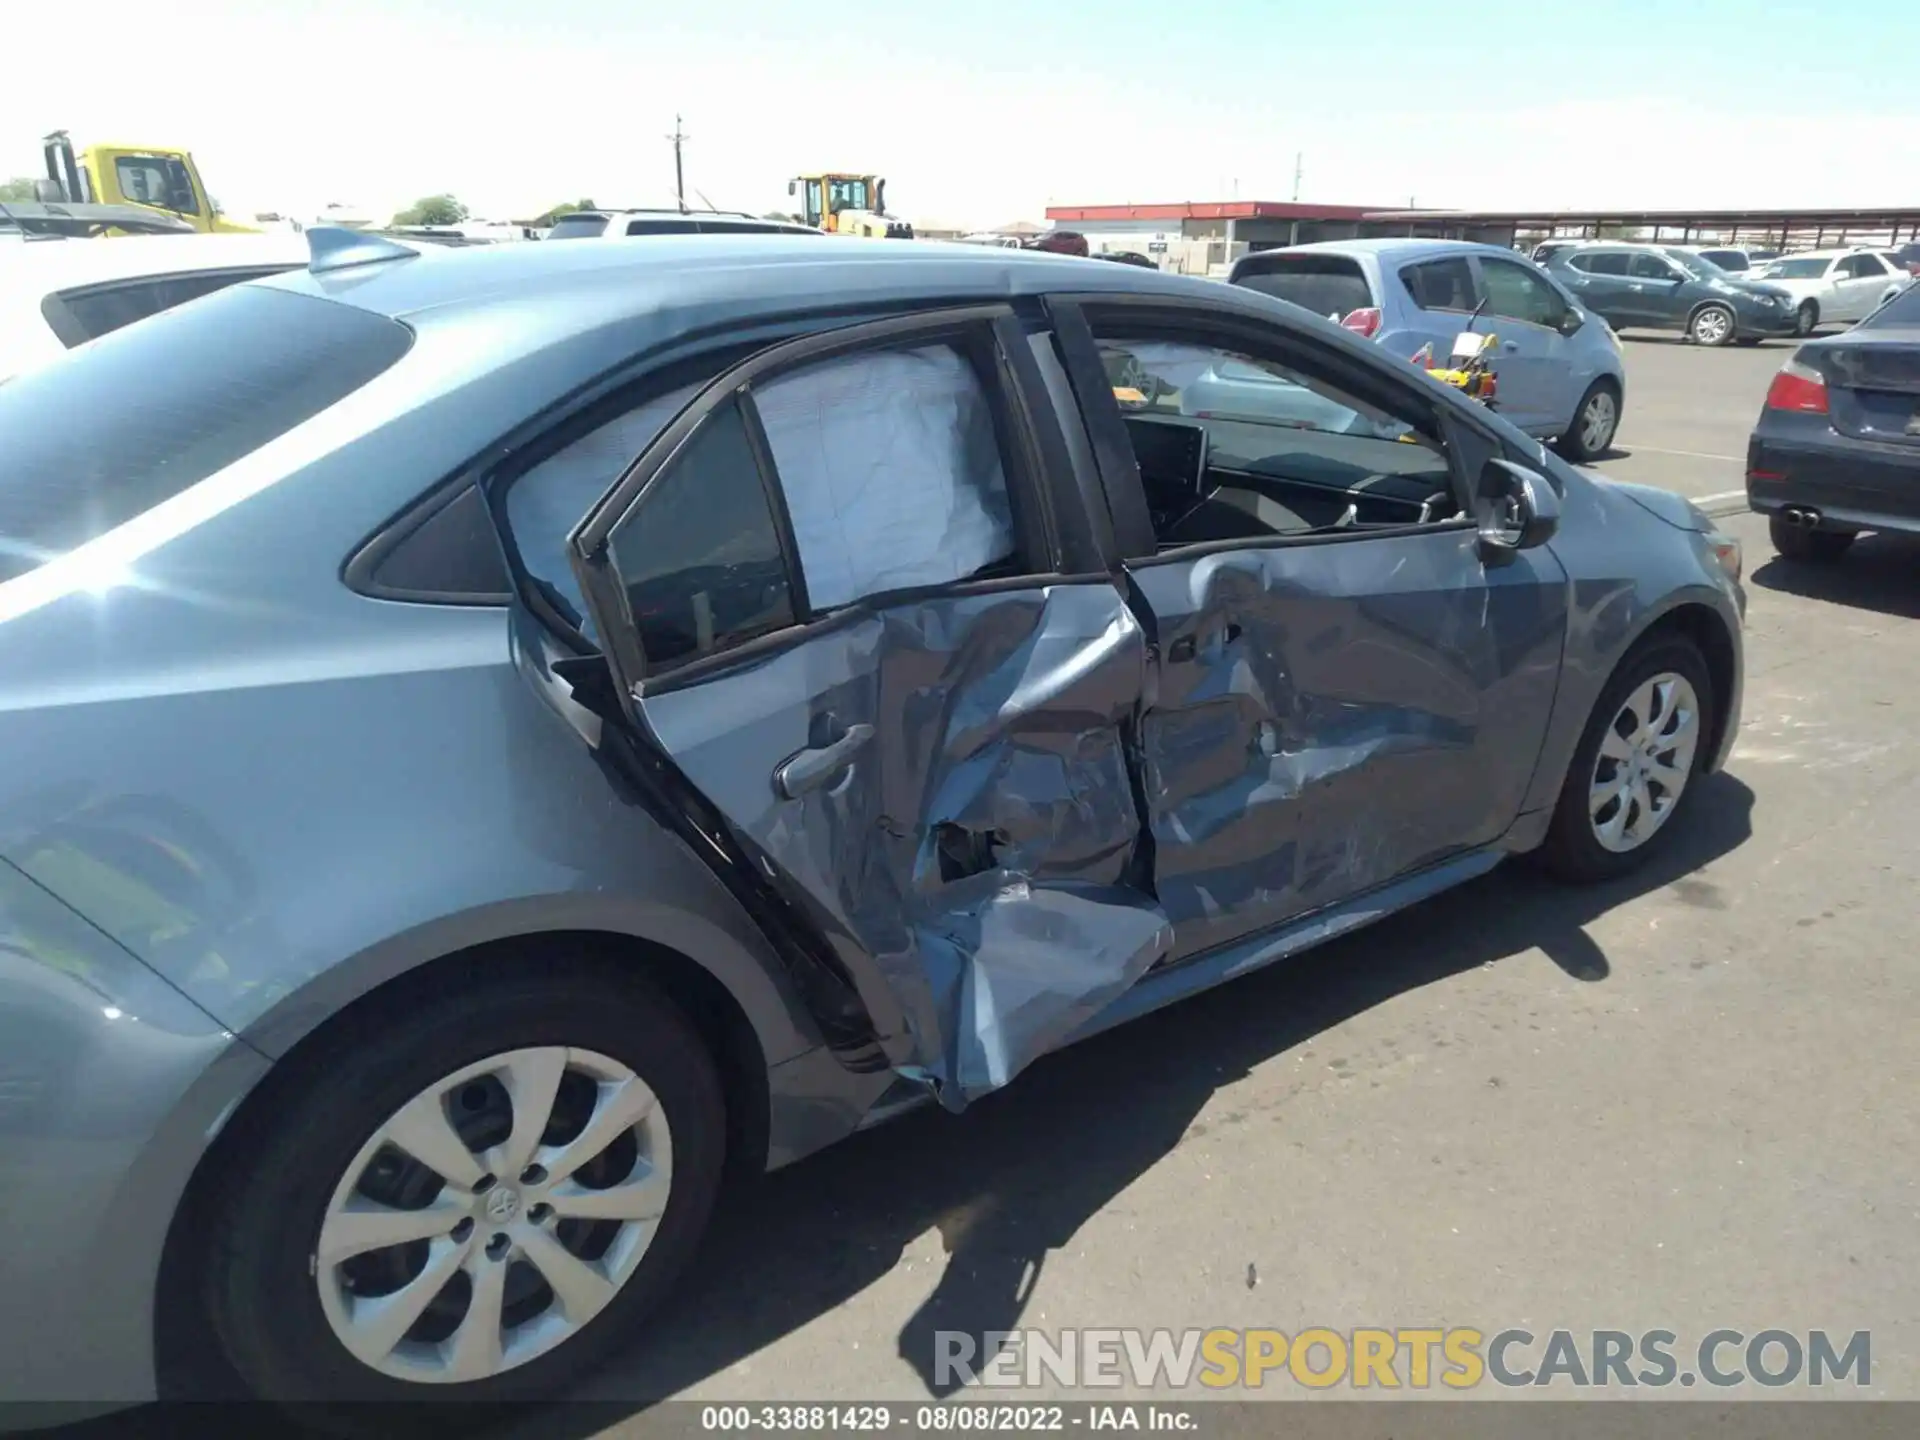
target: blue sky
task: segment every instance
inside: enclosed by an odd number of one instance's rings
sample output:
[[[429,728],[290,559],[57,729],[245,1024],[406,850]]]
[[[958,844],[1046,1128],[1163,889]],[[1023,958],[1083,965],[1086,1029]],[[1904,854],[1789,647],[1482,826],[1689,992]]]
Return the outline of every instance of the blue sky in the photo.
[[[381,210],[443,188],[497,218],[586,194],[603,203],[657,203],[671,195],[673,114],[685,116],[688,181],[721,207],[763,210],[784,204],[786,177],[808,168],[872,169],[888,176],[890,202],[911,217],[984,225],[1040,214],[1048,203],[1289,197],[1296,152],[1304,154],[1303,200],[1469,207],[1920,204],[1920,9],[1907,0],[1861,0],[1827,7],[1762,0],[1588,0],[1582,4],[1365,0],[1307,4],[1276,0],[968,0],[918,6],[909,0],[627,0],[72,0],[57,6],[15,4],[0,24],[11,57],[57,56],[100,37],[97,65],[9,64],[0,96],[0,173],[34,173],[39,134],[62,125],[77,138],[187,146],[228,210],[310,212],[333,200]]]

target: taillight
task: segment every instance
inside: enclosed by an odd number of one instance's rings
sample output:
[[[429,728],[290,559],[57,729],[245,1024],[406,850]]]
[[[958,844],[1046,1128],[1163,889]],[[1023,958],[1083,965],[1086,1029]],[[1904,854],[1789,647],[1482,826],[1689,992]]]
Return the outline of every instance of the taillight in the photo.
[[[1371,339],[1377,332],[1382,322],[1382,313],[1378,308],[1368,307],[1352,310],[1340,322],[1343,327],[1353,331],[1365,338]]]
[[[1791,358],[1775,376],[1768,390],[1765,403],[1767,409],[1822,415],[1829,414],[1828,391],[1824,376],[1818,371]]]

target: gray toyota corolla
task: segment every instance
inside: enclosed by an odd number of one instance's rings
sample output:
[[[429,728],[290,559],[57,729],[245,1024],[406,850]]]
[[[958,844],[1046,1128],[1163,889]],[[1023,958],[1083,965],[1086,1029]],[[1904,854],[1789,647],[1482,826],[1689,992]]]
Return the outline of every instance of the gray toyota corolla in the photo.
[[[1576,472],[1500,419],[1331,323],[1252,291],[1062,256],[764,236],[415,252],[389,241],[317,229],[309,268],[238,286],[102,338],[0,388],[0,1203],[6,1216],[0,1395],[133,1402],[154,1394],[159,1334],[211,1351],[271,1400],[524,1397],[579,1376],[684,1275],[725,1174],[779,1167],[924,1098],[956,1111],[1052,1050],[1426,898],[1526,851],[1575,882],[1619,874],[1661,843],[1733,743],[1742,681],[1740,552],[1683,500]]]

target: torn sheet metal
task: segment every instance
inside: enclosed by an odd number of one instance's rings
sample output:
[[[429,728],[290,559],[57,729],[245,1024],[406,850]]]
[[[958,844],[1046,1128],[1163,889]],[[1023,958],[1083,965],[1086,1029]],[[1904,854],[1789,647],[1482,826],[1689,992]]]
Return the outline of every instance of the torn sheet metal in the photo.
[[[1125,990],[1168,950],[1172,928],[1152,892],[1127,738],[1141,701],[1146,670],[1145,637],[1114,587],[1106,581],[915,602],[856,616],[761,664],[641,701],[661,745],[763,856],[769,870],[819,926],[855,978],[897,1070],[933,1087],[950,1110],[1004,1084]],[[830,749],[856,739],[837,770],[784,797],[772,777],[796,757]]]
[[[1157,892],[1176,927],[1176,955],[1193,954],[1358,893],[1459,849],[1488,843],[1519,811],[1554,694],[1566,609],[1563,573],[1548,551],[1527,552],[1509,567],[1484,568],[1469,533],[1451,529],[1342,544],[1245,550],[1140,566],[1135,577],[1159,631],[1157,693],[1141,731],[1147,811],[1156,854]]]

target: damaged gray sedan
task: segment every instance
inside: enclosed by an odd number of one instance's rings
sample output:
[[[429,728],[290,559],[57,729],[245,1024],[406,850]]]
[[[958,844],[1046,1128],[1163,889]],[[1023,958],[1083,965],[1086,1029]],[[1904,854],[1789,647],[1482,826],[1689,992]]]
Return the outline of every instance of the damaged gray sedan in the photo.
[[[1531,852],[1571,881],[1615,876],[1659,846],[1732,745],[1742,690],[1740,552],[1682,499],[1577,473],[1493,415],[1326,321],[1246,290],[1038,254],[756,237],[434,251],[317,229],[309,267],[235,287],[86,345],[0,391],[0,1192],[10,1303],[0,1329],[0,1394],[132,1403],[154,1395],[160,1338],[216,1354],[253,1392],[277,1400],[520,1397],[564,1385],[597,1361],[682,1274],[727,1173],[777,1168],[927,1097],[956,1112],[1058,1047],[1299,951]]]

